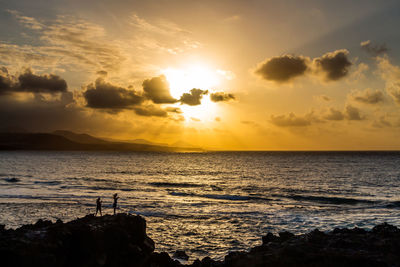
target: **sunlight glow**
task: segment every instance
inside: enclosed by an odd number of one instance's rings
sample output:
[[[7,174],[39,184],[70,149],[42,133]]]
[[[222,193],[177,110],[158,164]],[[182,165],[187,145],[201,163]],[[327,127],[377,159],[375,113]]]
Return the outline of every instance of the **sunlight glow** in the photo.
[[[183,69],[169,68],[162,71],[162,72],[166,77],[170,85],[171,95],[175,98],[179,99],[182,94],[189,91],[194,88],[198,88],[204,90],[209,90],[216,86],[220,84],[219,76],[218,72],[203,64],[193,64]]]
[[[164,74],[169,82],[171,95],[178,100],[185,93],[189,93],[191,89],[196,88],[204,90],[209,90],[210,93],[221,83],[220,79],[221,75],[217,69],[213,69],[204,64],[193,64],[181,69],[173,68],[168,68],[162,71],[162,74]],[[211,101],[209,95],[204,95],[201,101],[201,105],[193,106],[183,105],[179,105],[179,107],[182,111],[187,124],[198,124],[201,122],[205,122],[212,121],[217,111],[217,105]]]

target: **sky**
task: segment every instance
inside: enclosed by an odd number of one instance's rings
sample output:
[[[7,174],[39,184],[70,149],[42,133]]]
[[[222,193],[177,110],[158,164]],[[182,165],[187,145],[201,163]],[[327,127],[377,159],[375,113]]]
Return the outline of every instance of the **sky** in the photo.
[[[32,132],[48,132],[64,130],[123,140],[145,139],[153,142],[167,144],[187,144],[215,150],[400,150],[400,36],[397,25],[400,25],[400,2],[367,0],[362,1],[228,0],[213,1],[155,0],[144,1],[100,0],[36,0],[0,1],[0,131],[21,130]]]

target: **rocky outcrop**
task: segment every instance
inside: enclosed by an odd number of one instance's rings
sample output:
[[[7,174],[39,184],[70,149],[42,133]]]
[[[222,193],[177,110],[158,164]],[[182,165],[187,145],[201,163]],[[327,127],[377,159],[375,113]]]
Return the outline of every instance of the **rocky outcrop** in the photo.
[[[146,234],[146,222],[142,217],[124,214],[113,216],[108,215],[101,217],[95,217],[91,215],[66,223],[59,221],[55,223],[39,220],[35,225],[26,225],[14,230],[5,230],[3,226],[0,230],[0,266],[7,266],[166,266],[165,263],[175,265],[168,255],[154,253],[154,242]],[[168,256],[167,260],[162,258]],[[161,261],[163,265],[157,264]]]
[[[276,236],[270,233],[262,238],[263,244],[250,250],[249,252],[239,252],[231,253],[225,257],[225,261],[221,266],[231,267],[248,266],[324,266],[322,267],[337,266],[400,266],[400,231],[397,227],[386,224],[382,224],[374,227],[370,232],[360,228],[348,229],[334,229],[333,231],[326,233],[316,230],[306,234],[300,235],[294,235],[288,232],[283,232]]]
[[[125,214],[119,214],[115,216],[94,217],[92,215],[66,223],[59,221],[55,223],[39,220],[35,225],[26,225],[15,230],[6,230],[4,226],[0,227],[0,266],[131,266],[167,267],[182,266],[178,261],[173,259],[165,252],[158,253],[154,252],[154,243],[146,234],[146,223],[143,217]],[[325,233],[317,230],[301,235],[295,235],[289,232],[282,232],[277,235],[270,233],[262,237],[263,245],[252,248],[249,252],[233,252],[228,254],[223,261],[215,261],[208,257],[201,260],[195,260],[190,266],[196,267],[289,266],[400,266],[400,231],[397,227],[386,224],[381,224],[368,231],[359,228],[349,229],[338,229]],[[182,250],[177,250],[174,257],[187,260],[189,256]]]

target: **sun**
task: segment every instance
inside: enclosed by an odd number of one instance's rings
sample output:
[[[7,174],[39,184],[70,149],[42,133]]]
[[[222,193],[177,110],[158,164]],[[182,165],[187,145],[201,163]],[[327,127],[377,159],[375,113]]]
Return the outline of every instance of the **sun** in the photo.
[[[162,73],[166,78],[170,87],[170,93],[174,98],[179,99],[185,93],[189,93],[191,89],[196,88],[212,92],[216,87],[220,85],[220,73],[216,70],[204,64],[199,63],[197,64],[193,64],[180,69],[176,68],[168,68],[163,70]],[[209,121],[213,121],[217,111],[217,105],[209,99],[209,95],[204,95],[201,101],[201,104],[196,106],[180,105],[179,106],[183,113],[183,115],[188,123],[196,123]]]
[[[193,64],[181,69],[173,68],[168,68],[162,71],[162,74],[164,74],[169,82],[171,95],[175,98],[179,99],[182,94],[189,91],[194,88],[198,88],[204,90],[209,90],[219,85],[220,81],[218,75],[218,71],[211,68],[204,64],[199,63],[197,64]]]

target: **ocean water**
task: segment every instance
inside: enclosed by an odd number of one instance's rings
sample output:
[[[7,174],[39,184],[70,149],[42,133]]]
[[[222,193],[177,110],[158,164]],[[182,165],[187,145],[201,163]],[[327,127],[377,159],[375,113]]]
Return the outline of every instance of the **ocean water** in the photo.
[[[336,227],[360,227],[368,229],[379,223],[387,222],[400,227],[400,153],[396,152],[218,152],[196,153],[128,153],[106,152],[0,152],[0,223],[12,228],[45,219],[68,221],[95,212],[96,197],[103,197],[103,213],[112,214],[112,194],[118,193],[120,197],[118,211],[141,215],[146,218],[148,235],[156,242],[156,250],[172,253],[178,249],[184,249],[192,260],[209,256],[215,259],[222,259],[229,251],[246,250],[261,243],[261,237],[268,232],[276,233],[286,230],[296,233],[303,233],[315,229],[330,230]]]

